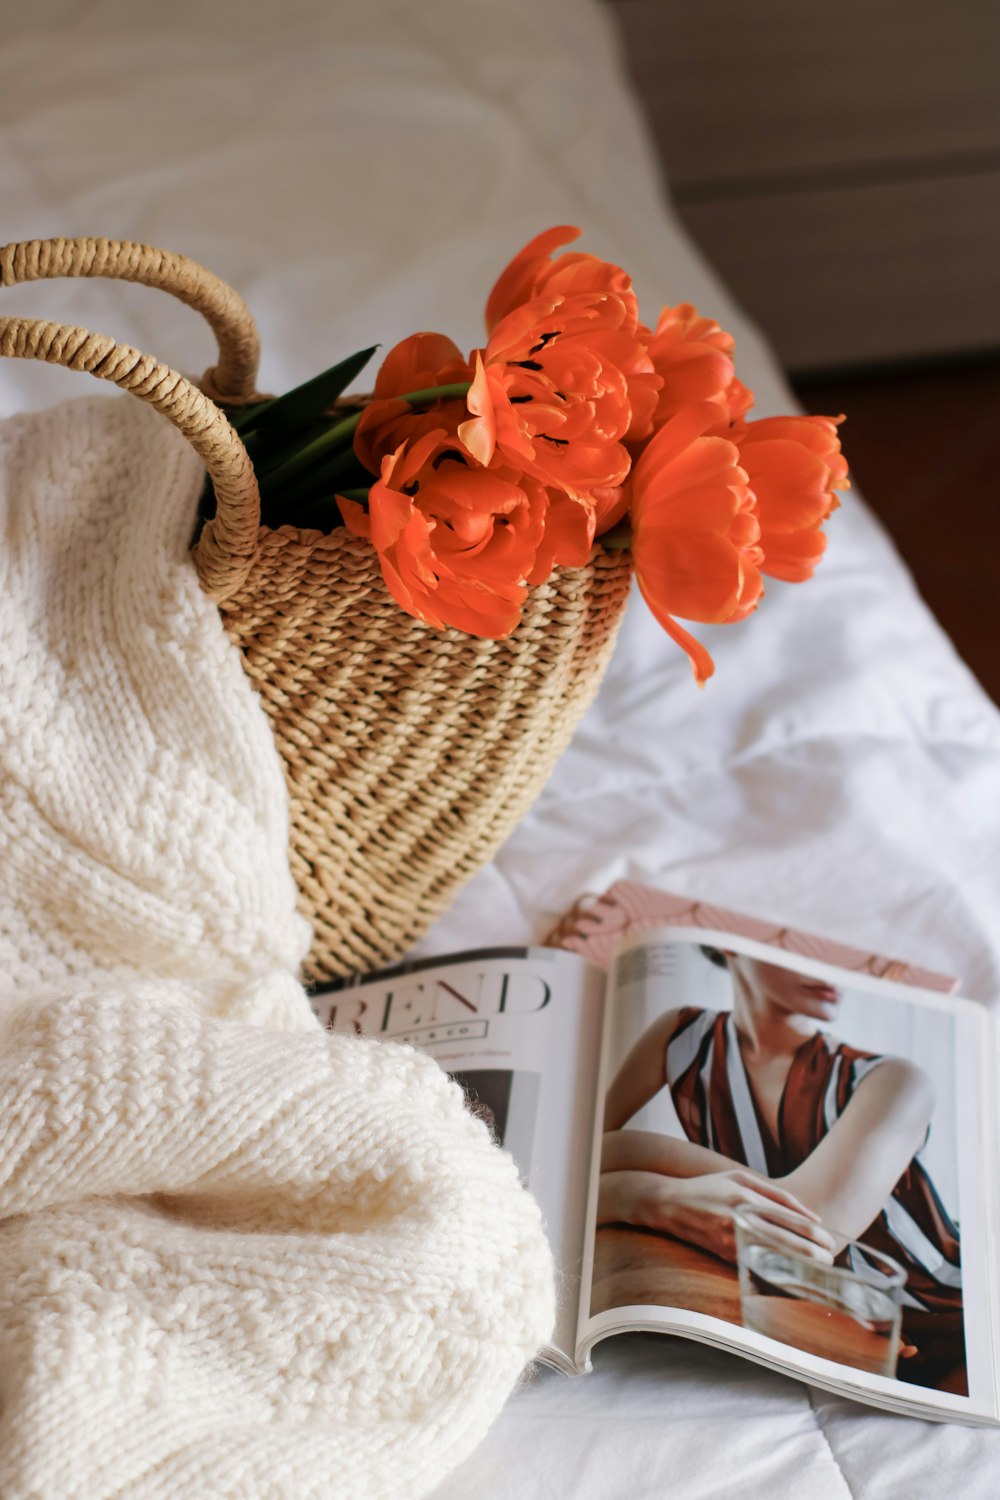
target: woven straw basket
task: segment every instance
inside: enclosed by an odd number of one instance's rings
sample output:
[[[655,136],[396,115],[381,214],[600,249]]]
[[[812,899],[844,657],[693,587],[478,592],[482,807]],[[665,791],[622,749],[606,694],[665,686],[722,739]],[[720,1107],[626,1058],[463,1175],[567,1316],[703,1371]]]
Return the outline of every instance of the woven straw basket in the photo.
[[[201,584],[217,604],[272,724],[290,792],[291,868],[315,936],[305,972],[313,980],[362,971],[397,957],[445,910],[457,889],[489,859],[531,805],[593,696],[611,654],[631,582],[629,557],[595,549],[588,567],[556,571],[548,583],[530,590],[522,621],[508,641],[489,641],[426,626],[400,610],[386,589],[371,545],[349,533],[261,527],[258,487],[247,452],[221,409],[255,401],[259,343],[250,313],[230,287],[188,259],[130,242],[55,239],[0,248],[0,285],[64,276],[117,278],[162,288],[204,315],[218,337],[219,361],[197,386],[165,365],[104,335],[27,318],[0,318],[0,355],[45,360],[107,379],[161,410],[194,445],[213,481],[218,509],[193,548]]]

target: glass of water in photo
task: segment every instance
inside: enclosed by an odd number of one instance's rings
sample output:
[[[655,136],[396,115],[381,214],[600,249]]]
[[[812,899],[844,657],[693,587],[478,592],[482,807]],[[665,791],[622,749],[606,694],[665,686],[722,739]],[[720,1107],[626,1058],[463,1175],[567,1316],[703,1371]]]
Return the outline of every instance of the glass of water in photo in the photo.
[[[894,1377],[900,1346],[901,1303],[906,1274],[896,1261],[867,1246],[849,1243],[838,1259],[848,1264],[826,1264],[789,1247],[777,1231],[774,1219],[747,1207],[734,1213],[742,1320],[744,1327],[814,1355],[833,1360],[875,1375]]]

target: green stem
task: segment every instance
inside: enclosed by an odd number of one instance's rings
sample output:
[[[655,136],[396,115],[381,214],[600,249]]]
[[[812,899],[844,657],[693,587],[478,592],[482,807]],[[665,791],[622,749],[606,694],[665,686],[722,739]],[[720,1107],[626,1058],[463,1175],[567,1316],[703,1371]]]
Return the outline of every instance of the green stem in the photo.
[[[304,472],[314,464],[346,444],[352,437],[363,413],[362,409],[328,428],[323,434],[304,447],[283,465],[268,476],[269,484],[284,485]],[[415,407],[437,401],[462,398],[469,390],[472,382],[458,382],[407,393],[392,399],[400,399]]]
[[[427,404],[433,401],[461,398],[467,394],[471,387],[472,382],[464,381],[420,390],[404,394],[394,399],[404,400],[413,405]]]

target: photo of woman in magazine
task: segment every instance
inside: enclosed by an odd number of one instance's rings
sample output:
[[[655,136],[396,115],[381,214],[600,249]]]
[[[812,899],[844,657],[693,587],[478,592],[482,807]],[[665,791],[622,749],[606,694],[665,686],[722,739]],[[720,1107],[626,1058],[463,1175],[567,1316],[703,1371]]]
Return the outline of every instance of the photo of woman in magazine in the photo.
[[[893,1279],[897,1321],[892,1327],[892,1359],[885,1371],[904,1381],[958,1394],[967,1392],[959,1230],[921,1158],[935,1112],[935,1089],[928,1071],[910,1058],[865,1050],[835,1034],[843,993],[830,983],[740,953],[702,947],[706,960],[727,971],[732,988],[731,1010],[689,1006],[666,1009],[645,1026],[611,1079],[606,1100],[597,1223],[645,1232],[630,1247],[639,1280],[645,1259],[665,1264],[666,1246],[690,1247],[720,1279],[719,1306],[693,1305],[736,1321],[738,1304],[722,1281],[735,1282],[748,1225],[756,1225],[774,1255],[802,1269],[796,1289],[783,1294],[809,1302],[809,1339],[798,1340],[793,1319],[758,1329],[815,1353],[874,1371],[860,1333],[855,1345],[838,1333],[831,1293],[819,1289],[826,1267],[855,1300],[852,1327],[866,1327],[858,1300]],[[670,1130],[637,1129],[630,1121],[661,1094],[672,1103]],[[651,1301],[650,1280],[629,1299],[619,1266],[617,1300]],[[745,1326],[747,1270],[741,1267]]]

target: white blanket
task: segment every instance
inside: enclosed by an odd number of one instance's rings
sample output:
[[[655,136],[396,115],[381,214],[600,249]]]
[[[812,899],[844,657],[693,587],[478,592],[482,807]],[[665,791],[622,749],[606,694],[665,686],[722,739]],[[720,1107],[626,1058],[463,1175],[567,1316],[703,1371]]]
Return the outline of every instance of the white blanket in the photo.
[[[201,473],[181,438],[151,410],[127,398],[75,401],[0,424],[0,1267],[0,1494],[7,1500],[172,1500],[180,1494],[394,1499],[425,1494],[475,1445],[552,1326],[553,1276],[539,1209],[437,1064],[412,1050],[324,1032],[294,976],[309,941],[288,868],[285,785],[267,721],[188,554]]]
[[[649,150],[617,61],[611,18],[592,0],[352,0],[206,6],[186,0],[140,13],[122,0],[66,4],[47,8],[25,8],[4,34],[0,147],[6,238],[85,232],[146,239],[194,254],[239,286],[263,326],[265,388],[279,390],[378,337],[386,345],[419,328],[441,329],[467,346],[480,340],[482,301],[500,265],[540,227],[568,221],[584,226],[586,247],[631,269],[648,319],[667,301],[692,300],[736,334],[739,375],[756,389],[760,414],[789,409],[790,398],[764,345],[664,207]],[[536,935],[579,891],[627,874],[965,975],[967,993],[994,1004],[1000,972],[1000,720],[923,606],[894,551],[855,495],[831,521],[829,555],[807,587],[771,586],[760,613],[740,628],[711,632],[717,675],[699,694],[687,666],[640,608],[631,613],[603,692],[534,812],[423,946],[439,949]],[[638,1340],[598,1351],[596,1373],[573,1383],[549,1376],[516,1397],[476,1456],[441,1494],[497,1500],[539,1496],[778,1500],[894,1497],[993,1500],[1000,1457],[996,1435],[879,1416],[690,1345]],[[210,344],[191,316],[138,289],[53,283],[2,294],[5,305],[118,333],[195,372],[212,362]],[[0,406],[8,412],[61,399],[74,376],[0,367]]]
[[[136,399],[94,400],[89,383],[52,411],[15,417],[0,429],[0,999],[75,980],[171,978],[196,983],[204,1010],[277,1026],[311,1030],[314,1020],[295,976],[310,940],[287,864],[287,807],[281,767],[268,725],[217,616],[198,585],[188,552],[202,470],[196,456],[168,424]]]

